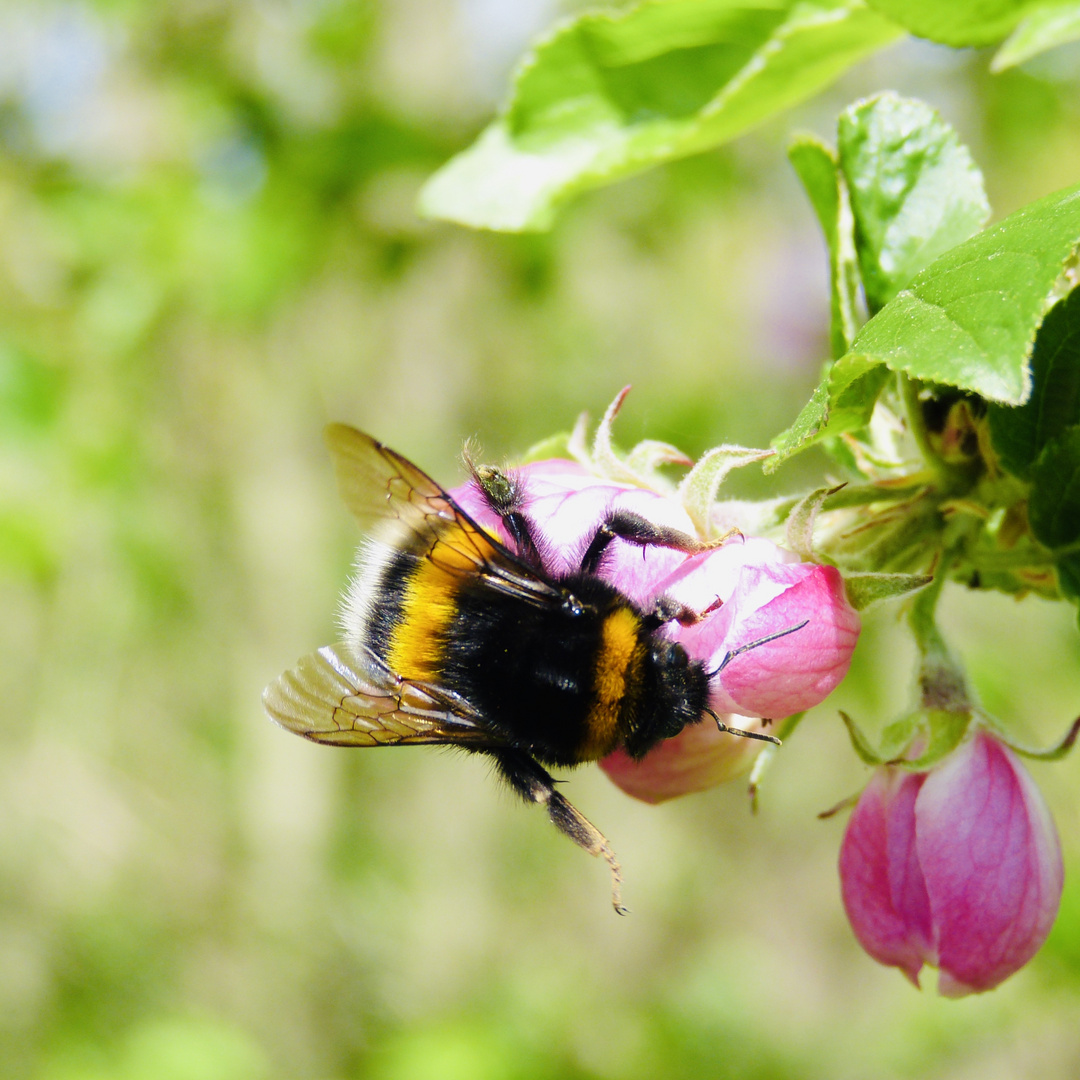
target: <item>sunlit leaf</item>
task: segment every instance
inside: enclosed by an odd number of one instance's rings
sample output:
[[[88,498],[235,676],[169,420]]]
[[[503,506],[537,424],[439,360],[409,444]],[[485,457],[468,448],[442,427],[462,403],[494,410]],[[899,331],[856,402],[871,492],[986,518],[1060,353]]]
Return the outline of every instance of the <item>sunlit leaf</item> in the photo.
[[[859,280],[854,244],[852,216],[846,188],[835,154],[823,143],[812,136],[804,135],[795,139],[789,147],[788,156],[806,190],[825,237],[829,253],[830,275],[830,340],[834,359],[847,352],[856,332],[855,306]]]
[[[1069,545],[1080,539],[1080,424],[1072,426],[1045,447],[1035,464],[1031,475],[1032,489],[1029,500],[1029,515],[1033,532],[1037,538],[1051,548]]]
[[[838,157],[850,197],[859,263],[869,311],[876,312],[938,256],[978,232],[986,222],[990,209],[984,192],[981,173],[953,129],[931,107],[920,101],[885,93],[852,106],[841,115],[838,128]]]
[[[856,0],[665,0],[618,11],[592,12],[568,21],[539,44],[520,66],[507,110],[467,149],[433,176],[421,195],[422,213],[478,227],[510,231],[549,228],[559,205],[575,194],[671,160],[717,146],[821,89],[855,62],[899,37],[900,29]]]
[[[975,392],[990,400],[1010,404],[1024,403],[1032,391],[1028,362],[1037,329],[1054,298],[1054,291],[1080,240],[1080,184],[1027,205],[1003,221],[942,255],[861,329],[849,355],[919,378]]]
[[[921,273],[860,330],[850,352],[832,365],[793,425],[772,441],[778,455],[765,464],[768,472],[821,437],[864,427],[890,370],[980,394],[991,401],[1020,405],[1031,395],[1029,358],[1038,329],[1080,241],[1080,184],[1028,205],[993,227],[945,253]]]
[[[850,354],[830,365],[810,400],[802,409],[792,426],[773,440],[772,445],[778,454],[764,463],[764,471],[769,474],[787,459],[825,436],[860,429],[868,423],[876,401],[889,378],[889,370],[882,364],[867,361],[862,357]]]
[[[1041,0],[866,0],[870,6],[918,36],[953,46],[983,45],[993,43],[1008,34],[1028,10],[1040,5]]]
[[[1080,4],[1074,1],[1067,3],[1052,3],[1034,10],[1023,19],[995,56],[990,66],[992,71],[1001,71],[1024,62],[1047,50],[1080,39]]]

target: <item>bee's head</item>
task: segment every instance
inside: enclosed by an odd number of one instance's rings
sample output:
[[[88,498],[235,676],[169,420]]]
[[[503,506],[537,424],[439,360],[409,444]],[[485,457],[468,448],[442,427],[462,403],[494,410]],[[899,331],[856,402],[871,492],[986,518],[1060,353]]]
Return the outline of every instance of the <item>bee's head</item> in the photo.
[[[639,759],[662,740],[678,735],[688,723],[698,722],[704,714],[708,698],[708,675],[703,664],[690,658],[681,644],[654,636],[649,647],[645,686],[639,718],[625,742],[625,749],[632,758]]]

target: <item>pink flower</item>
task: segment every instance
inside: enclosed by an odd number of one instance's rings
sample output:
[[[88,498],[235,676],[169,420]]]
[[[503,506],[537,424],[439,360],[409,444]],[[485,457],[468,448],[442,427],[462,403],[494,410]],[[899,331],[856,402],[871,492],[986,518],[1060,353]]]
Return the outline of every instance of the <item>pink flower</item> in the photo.
[[[803,562],[764,539],[735,537],[719,547],[694,555],[657,545],[641,546],[616,538],[606,551],[598,573],[636,603],[647,607],[659,596],[668,594],[695,612],[709,612],[695,625],[670,624],[662,630],[712,671],[710,706],[718,714],[738,714],[729,726],[762,729],[741,717],[778,719],[818,704],[845,676],[859,631],[859,618],[844,596],[842,579],[835,568]],[[598,526],[612,510],[630,510],[651,521],[693,535],[693,521],[678,501],[654,491],[601,479],[571,461],[543,461],[514,470],[523,488],[522,510],[532,525],[544,568],[557,577],[577,570]],[[620,751],[601,763],[613,781],[633,796],[653,802],[713,786],[746,771],[764,744],[720,733],[711,723],[690,726],[636,763]],[[509,536],[474,484],[451,492],[466,511],[509,543]],[[801,626],[799,630],[739,653],[740,648]]]
[[[877,961],[900,968],[915,985],[923,963],[939,966],[939,993],[950,998],[992,989],[1027,962],[1043,943],[1054,921],[1061,896],[1063,872],[1058,836],[1041,794],[1014,754],[995,737],[980,731],[930,772],[914,774],[892,766],[879,769],[863,792],[848,825],[840,852],[840,874],[844,906],[859,942]]]

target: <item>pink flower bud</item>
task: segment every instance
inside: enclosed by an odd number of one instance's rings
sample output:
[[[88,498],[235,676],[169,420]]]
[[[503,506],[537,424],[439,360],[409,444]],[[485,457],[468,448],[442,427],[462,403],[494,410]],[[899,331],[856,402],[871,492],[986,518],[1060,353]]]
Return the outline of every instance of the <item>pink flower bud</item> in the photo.
[[[839,862],[843,901],[856,936],[868,953],[883,964],[898,966],[915,985],[923,963],[940,967],[939,993],[950,998],[992,989],[1033,957],[1048,934],[1057,912],[1063,884],[1061,852],[1055,827],[1039,791],[1014,754],[996,738],[980,731],[929,773],[916,774],[889,767],[878,769],[859,799],[844,836]]]
[[[676,636],[691,655],[707,659],[714,668],[724,664],[712,680],[711,706],[718,712],[761,717],[782,718],[820,703],[846,676],[860,629],[860,617],[846,600],[842,579],[836,568],[820,564],[782,561],[781,549],[773,548],[771,558],[757,549],[768,543],[756,540],[751,560],[740,566],[735,587],[723,598],[724,604],[712,617],[692,626],[679,629]],[[739,653],[739,649],[803,624],[801,629]],[[709,563],[717,562],[724,549],[710,554]],[[670,590],[685,603],[685,589]],[[729,547],[738,556],[738,544]]]

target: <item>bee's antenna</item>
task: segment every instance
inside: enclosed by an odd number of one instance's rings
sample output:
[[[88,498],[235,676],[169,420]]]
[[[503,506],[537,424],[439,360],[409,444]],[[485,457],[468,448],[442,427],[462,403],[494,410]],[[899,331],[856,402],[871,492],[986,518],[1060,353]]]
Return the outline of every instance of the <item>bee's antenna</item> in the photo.
[[[717,725],[719,731],[729,733],[736,736],[768,742],[778,746],[782,745],[781,740],[773,736],[761,732],[757,732],[731,727],[723,723],[720,718],[710,707],[706,706],[704,711],[712,716]]]
[[[721,672],[734,658],[741,654],[798,631],[807,626],[810,620],[808,618],[799,624],[769,635],[746,644],[728,652],[718,666],[712,671],[708,673],[710,679]]]
[[[721,672],[736,656],[800,630],[808,624],[808,619],[799,624],[769,635],[746,644],[728,652],[716,669],[707,674],[710,679]],[[706,706],[704,711],[713,717],[720,731],[729,733],[737,736],[769,742],[777,746],[782,745],[781,740],[768,734],[730,727],[722,722],[719,717],[710,707]]]

